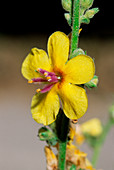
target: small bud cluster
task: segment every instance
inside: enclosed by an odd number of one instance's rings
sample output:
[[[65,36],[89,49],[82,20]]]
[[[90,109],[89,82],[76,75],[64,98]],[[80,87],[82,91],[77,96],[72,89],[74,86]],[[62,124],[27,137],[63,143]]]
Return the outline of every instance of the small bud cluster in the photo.
[[[80,26],[82,22],[83,23],[88,24],[90,23],[90,19],[94,17],[95,14],[99,12],[99,9],[97,8],[88,9],[92,7],[94,0],[80,0]],[[70,26],[71,26],[72,22],[72,9],[73,3],[72,5],[73,1],[71,0],[62,0],[62,5],[65,10],[69,12],[64,14],[65,16],[65,18]]]

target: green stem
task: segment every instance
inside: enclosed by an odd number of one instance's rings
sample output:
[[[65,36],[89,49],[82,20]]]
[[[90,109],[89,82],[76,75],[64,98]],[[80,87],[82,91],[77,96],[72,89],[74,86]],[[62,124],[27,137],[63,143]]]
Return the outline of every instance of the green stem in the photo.
[[[79,29],[80,21],[79,23],[80,11],[80,0],[73,0],[73,13],[72,22],[73,26],[72,27],[72,31],[71,46],[71,53],[72,55],[73,51],[77,49],[78,45],[78,39],[79,33]]]
[[[65,170],[65,166],[66,158],[65,160],[66,156],[66,146],[67,142],[61,142],[60,140],[59,145],[59,151],[58,164],[58,170]]]
[[[109,132],[112,125],[113,124],[111,119],[110,119],[105,126],[103,132],[96,145],[94,149],[93,157],[92,158],[92,162],[91,160],[93,167],[96,167],[97,161],[99,157],[101,149],[102,146],[105,140],[108,133]]]
[[[65,166],[66,150],[67,141],[67,137],[69,126],[69,120],[65,115],[63,112],[64,111],[60,109],[56,122],[56,127],[57,133],[59,140],[59,149],[58,166],[58,170],[65,170]],[[79,28],[79,18],[80,4],[80,0],[71,0],[73,1],[72,8],[72,12],[70,13],[73,13],[72,22],[73,26],[72,31],[71,48],[71,55],[76,48],[77,50],[78,44]]]

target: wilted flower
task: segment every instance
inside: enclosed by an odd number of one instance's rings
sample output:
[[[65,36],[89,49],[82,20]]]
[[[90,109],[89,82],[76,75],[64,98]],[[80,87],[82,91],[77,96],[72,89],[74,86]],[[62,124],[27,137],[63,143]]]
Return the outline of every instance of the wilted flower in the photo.
[[[57,170],[57,159],[54,153],[53,152],[50,147],[46,146],[45,147],[45,152],[47,164],[47,170]]]
[[[86,158],[87,154],[83,152],[82,152],[78,149],[77,148],[75,145],[71,144],[72,145],[67,145],[66,154],[66,161],[71,163],[75,165],[76,165],[77,169],[77,170],[81,168],[81,169],[85,169],[86,167]]]

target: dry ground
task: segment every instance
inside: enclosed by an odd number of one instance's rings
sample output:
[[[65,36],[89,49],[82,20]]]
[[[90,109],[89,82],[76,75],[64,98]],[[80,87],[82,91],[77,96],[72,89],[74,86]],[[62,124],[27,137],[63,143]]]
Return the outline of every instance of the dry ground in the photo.
[[[0,170],[41,170],[45,169],[45,159],[43,149],[45,142],[40,142],[37,136],[37,131],[40,126],[31,118],[30,105],[31,99],[35,91],[36,87],[32,85],[27,84],[27,82],[22,76],[20,71],[22,62],[25,57],[32,47],[37,47],[41,48],[46,49],[46,45],[47,37],[46,35],[23,36],[19,37],[5,36],[1,35],[0,38],[0,102]],[[84,117],[79,120],[80,123],[93,117],[98,117],[104,124],[108,117],[108,109],[110,105],[114,102],[114,67],[114,39],[84,38],[83,40],[81,37],[80,43],[80,47],[87,51],[91,57],[95,58],[96,68],[96,73],[99,77],[99,85],[97,89],[91,90],[87,90],[89,101],[89,107],[87,112]],[[103,146],[100,156],[97,168],[105,170],[114,170],[114,128],[112,128]],[[91,157],[91,151],[86,145],[82,148],[89,153],[88,156]]]

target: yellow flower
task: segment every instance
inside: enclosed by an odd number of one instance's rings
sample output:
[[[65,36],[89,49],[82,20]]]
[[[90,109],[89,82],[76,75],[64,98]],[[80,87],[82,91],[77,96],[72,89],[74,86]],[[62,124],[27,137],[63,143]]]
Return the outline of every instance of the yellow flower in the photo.
[[[50,147],[46,146],[45,147],[45,152],[47,164],[47,170],[57,170],[57,159]]]
[[[88,134],[94,137],[98,137],[100,134],[101,136],[101,134],[103,130],[100,120],[96,118],[92,119],[90,119],[90,120],[82,124],[81,125],[81,129],[83,134]]]
[[[69,53],[69,39],[64,33],[60,32],[55,32],[49,37],[48,44],[48,56],[45,51],[40,49],[34,48],[32,49],[30,54],[27,56],[22,65],[22,72],[23,76],[29,80],[29,83],[44,83],[47,85],[42,89],[37,89],[37,93],[35,95],[32,100],[31,109],[32,115],[35,120],[39,123],[43,123],[45,125],[51,124],[55,120],[59,110],[60,106],[59,98],[62,102],[63,110],[66,116],[71,119],[77,119],[83,116],[87,110],[88,104],[87,98],[86,94],[85,89],[77,85],[88,83],[93,77],[95,70],[94,63],[92,59],[88,56],[84,55],[80,55],[73,58],[67,62]]]

